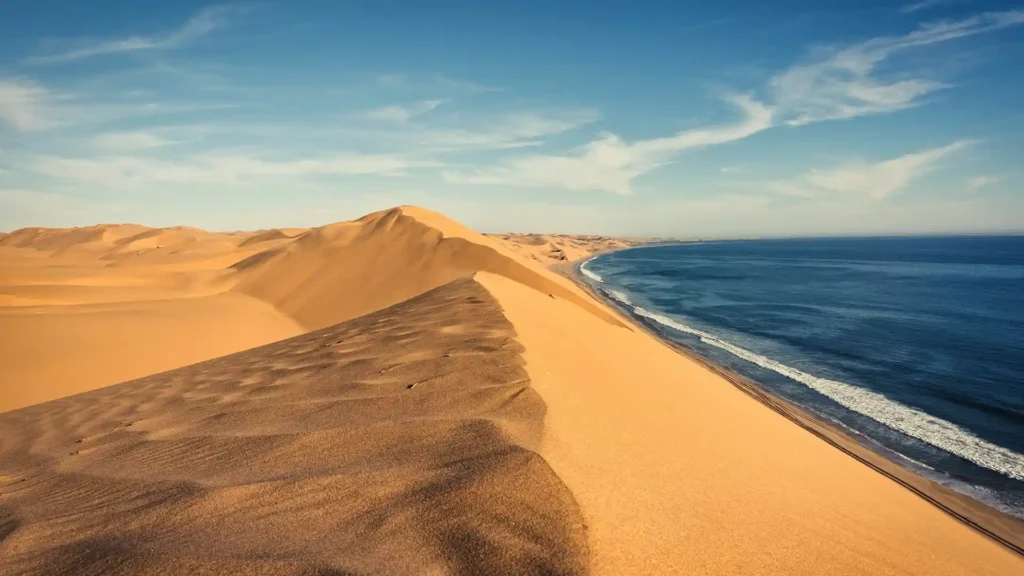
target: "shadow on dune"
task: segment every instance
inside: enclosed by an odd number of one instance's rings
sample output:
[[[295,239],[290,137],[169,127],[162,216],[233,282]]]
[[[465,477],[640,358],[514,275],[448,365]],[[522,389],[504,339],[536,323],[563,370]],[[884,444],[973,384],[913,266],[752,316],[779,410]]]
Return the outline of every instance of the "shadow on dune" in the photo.
[[[489,293],[472,279],[459,279],[389,308],[288,340],[130,382],[0,414],[0,487],[7,511],[0,521],[0,572],[7,574],[414,574],[580,574],[586,571],[588,555],[584,522],[572,495],[541,457],[534,452],[543,431],[544,403],[530,385],[512,328]]]

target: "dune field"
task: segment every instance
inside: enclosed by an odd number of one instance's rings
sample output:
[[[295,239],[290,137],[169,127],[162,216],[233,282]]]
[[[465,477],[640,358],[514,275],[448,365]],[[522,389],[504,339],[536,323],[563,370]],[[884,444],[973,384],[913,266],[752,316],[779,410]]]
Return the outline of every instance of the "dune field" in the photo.
[[[151,229],[133,225],[18,230],[0,238],[0,574],[837,574],[1024,575],[1024,558],[758,401],[700,362],[679,354],[554,270],[598,252],[639,243],[615,238],[508,234],[484,236],[427,209],[402,207],[319,228],[217,233],[188,228]],[[1005,522],[1002,531],[1024,539],[1020,523]]]

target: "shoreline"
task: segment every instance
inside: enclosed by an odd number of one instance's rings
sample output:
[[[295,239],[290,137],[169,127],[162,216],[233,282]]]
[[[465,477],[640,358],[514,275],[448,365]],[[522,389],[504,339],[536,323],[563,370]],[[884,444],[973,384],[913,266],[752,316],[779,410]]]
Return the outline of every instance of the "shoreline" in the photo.
[[[579,269],[584,263],[600,255],[626,250],[650,247],[656,244],[645,244],[637,246],[600,252],[592,255],[587,259],[563,263],[552,267],[553,271],[566,277],[593,298],[604,304],[631,328],[642,330],[670,349],[721,377],[748,396],[849,456],[900,485],[955,519],[1018,554],[1024,557],[1024,521],[985,504],[971,497],[944,486],[903,466],[866,446],[837,426],[819,417],[808,410],[773,394],[745,376],[717,364],[684,345],[671,341],[641,320],[625,312],[595,291],[583,277]]]

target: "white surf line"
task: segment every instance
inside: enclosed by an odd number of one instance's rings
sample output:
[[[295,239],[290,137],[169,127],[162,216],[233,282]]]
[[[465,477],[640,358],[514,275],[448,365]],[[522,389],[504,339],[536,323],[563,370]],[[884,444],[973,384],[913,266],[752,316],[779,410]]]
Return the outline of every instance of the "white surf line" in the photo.
[[[600,283],[604,283],[603,278],[599,275],[587,269],[586,266],[593,258],[592,258],[580,264],[579,269],[582,274],[594,281]]]
[[[665,326],[697,337],[704,343],[724,350],[740,358],[805,385],[847,408],[870,418],[884,425],[986,468],[1018,480],[1024,480],[1024,455],[982,439],[962,427],[888,398],[881,394],[849,384],[812,375],[730,343],[711,334],[688,326],[661,314],[651,312],[639,306],[635,306],[624,293],[610,289],[602,289],[607,295],[632,309],[635,314]]]

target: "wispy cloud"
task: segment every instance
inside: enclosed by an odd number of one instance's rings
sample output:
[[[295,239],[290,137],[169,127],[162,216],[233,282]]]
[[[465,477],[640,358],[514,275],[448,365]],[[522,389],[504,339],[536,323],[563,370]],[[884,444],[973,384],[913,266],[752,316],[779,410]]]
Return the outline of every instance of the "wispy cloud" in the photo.
[[[746,115],[739,124],[684,131],[672,136],[628,143],[610,132],[581,147],[574,155],[538,155],[512,159],[499,166],[446,172],[442,175],[450,183],[544,187],[571,190],[599,190],[628,195],[635,179],[669,162],[679,153],[691,148],[714,145],[738,140],[780,124],[795,126],[897,111],[920,104],[925,96],[949,86],[943,82],[906,73],[896,76],[883,75],[879,71],[883,63],[901,52],[1018,25],[1024,23],[1024,10],[982,14],[961,20],[926,24],[905,35],[877,37],[853,45],[820,51],[817,58],[792,66],[771,78],[767,87],[768,100],[765,104],[748,97],[735,97],[731,99]],[[874,194],[885,195],[905,184],[900,168],[906,168],[905,178],[915,177],[916,162],[927,162],[930,155],[918,156],[912,155],[877,165],[870,174],[836,173],[837,181],[827,182],[824,175],[814,178],[821,186],[806,187],[808,183],[776,183],[791,193],[815,194],[819,188],[853,186],[857,178],[878,178]],[[845,184],[839,181],[840,176],[849,179]]]
[[[28,226],[56,226],[79,225],[86,223],[93,223],[114,217],[118,212],[118,206],[102,202],[89,202],[61,193],[18,188],[0,188],[0,230],[8,231]]]
[[[90,126],[94,128],[117,122],[226,110],[235,106],[217,103],[128,99],[105,93],[95,94],[72,91],[60,91],[31,80],[20,78],[0,78],[0,130],[5,128],[24,133],[37,132],[58,128]]]
[[[993,175],[981,175],[969,178],[967,178],[966,185],[969,190],[977,190],[994,184],[1000,181],[1001,177]]]
[[[425,121],[374,123],[339,128],[328,128],[324,131],[336,138],[359,144],[360,149],[387,149],[422,154],[445,155],[467,152],[521,148],[542,145],[549,137],[576,129],[601,119],[601,114],[594,109],[582,108],[542,109],[489,113],[483,113],[470,110],[457,110],[447,114],[438,114]]]
[[[820,170],[814,169],[795,179],[769,182],[766,186],[770,191],[787,195],[808,198],[827,198],[839,193],[875,199],[883,199],[936,168],[940,160],[955,152],[966,148],[975,142],[970,140],[961,140],[942,147],[924,150],[877,163],[858,162],[835,168]]]
[[[502,88],[483,84],[466,79],[449,76],[444,74],[412,75],[400,73],[386,73],[376,75],[373,79],[378,86],[391,89],[422,90],[440,91],[446,93],[453,93],[475,95],[497,92],[501,92]]]
[[[879,65],[903,51],[1024,24],[1024,10],[980,14],[960,21],[945,21],[923,25],[906,35],[879,37],[844,48],[827,50],[816,59],[793,66],[771,79],[769,88],[780,116],[789,125],[801,125],[821,121],[842,119],[901,110],[920,104],[924,96],[947,87],[946,83],[924,77],[888,76],[878,73]]]
[[[104,152],[134,151],[161,147],[172,143],[157,135],[149,132],[112,132],[100,134],[92,139],[90,143],[92,147]]]
[[[180,27],[164,34],[149,36],[136,35],[123,38],[94,41],[77,41],[74,46],[63,51],[29,57],[25,62],[29,64],[51,64],[71,62],[94,57],[143,51],[164,50],[176,48],[202,37],[225,25],[231,16],[239,13],[239,7],[224,5],[208,7],[195,14]]]
[[[486,85],[464,79],[454,78],[442,75],[438,77],[442,84],[454,89],[471,94],[480,94],[492,92],[501,92],[501,88]]]
[[[685,150],[724,143],[745,138],[772,126],[772,113],[769,108],[747,96],[729,96],[728,100],[743,112],[744,118],[737,123],[707,128],[682,131],[672,136],[626,143],[613,133],[604,133],[600,138],[585,145],[574,155],[536,155],[518,158],[499,166],[466,171],[445,171],[443,175],[447,182],[465,184],[521,186],[562,189],[576,191],[603,191],[621,194],[630,194],[633,180],[671,161],[674,156]]]
[[[394,155],[340,154],[294,160],[274,160],[252,155],[217,153],[206,153],[172,161],[123,155],[88,157],[37,156],[30,161],[28,168],[37,173],[57,180],[98,186],[114,190],[144,190],[151,186],[161,184],[194,185],[241,185],[275,177],[305,177],[339,175],[369,175],[398,176],[414,169],[441,166],[437,162]]]
[[[918,2],[905,5],[899,11],[906,14],[911,14],[945,5],[957,4],[966,2],[971,0],[923,0]]]
[[[418,148],[435,152],[454,152],[472,150],[491,150],[520,148],[541,145],[547,137],[566,132],[597,121],[602,117],[596,110],[578,109],[555,112],[519,112],[499,115],[485,120],[477,126],[470,128],[430,128],[418,133],[414,132],[408,134],[409,141],[415,143]]]
[[[434,110],[439,106],[444,103],[444,100],[437,99],[435,100],[426,100],[408,105],[394,105],[377,108],[366,112],[365,117],[373,120],[402,123],[407,122],[413,118],[426,114]]]
[[[25,132],[44,130],[59,125],[53,106],[54,102],[57,98],[54,93],[42,86],[30,81],[18,79],[0,79],[0,125],[4,125],[16,131]]]

